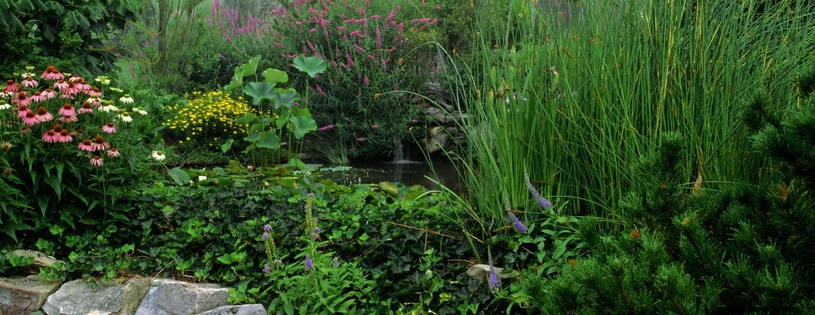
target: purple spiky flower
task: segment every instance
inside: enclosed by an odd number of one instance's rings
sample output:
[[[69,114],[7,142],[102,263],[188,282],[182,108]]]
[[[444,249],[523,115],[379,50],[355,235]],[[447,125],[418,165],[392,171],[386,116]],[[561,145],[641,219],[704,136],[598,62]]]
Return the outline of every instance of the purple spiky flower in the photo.
[[[540,207],[544,209],[548,209],[552,207],[552,204],[547,200],[541,196],[539,192],[535,189],[530,180],[528,174],[524,171],[524,176],[526,183],[528,189],[537,202]]]
[[[312,270],[313,268],[313,262],[311,257],[307,254],[305,257],[305,270],[308,272]]]
[[[518,233],[523,234],[527,234],[528,229],[527,228],[514,213],[510,212],[506,212],[509,217],[511,222],[512,222],[513,226]]]

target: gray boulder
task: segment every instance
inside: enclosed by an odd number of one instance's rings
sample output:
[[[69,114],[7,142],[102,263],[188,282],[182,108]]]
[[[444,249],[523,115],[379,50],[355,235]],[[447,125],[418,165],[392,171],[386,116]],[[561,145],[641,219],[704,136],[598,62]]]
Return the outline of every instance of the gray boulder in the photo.
[[[166,279],[157,279],[152,282],[151,286],[135,315],[191,315],[212,310],[222,306],[228,305],[228,300],[229,290],[214,284],[198,284]]]
[[[81,280],[77,280],[66,283],[55,293],[49,296],[42,308],[49,315],[81,315],[94,314],[103,315],[110,314],[129,315],[133,314],[140,304],[142,299],[145,295],[150,284],[150,278],[134,277],[123,284],[113,283],[99,283],[94,290],[88,282]]]
[[[41,281],[38,276],[30,276],[25,278],[0,278],[0,314],[29,314],[41,308],[45,302],[47,297],[58,289],[60,285],[59,281]]]
[[[266,315],[267,312],[264,306],[260,304],[248,304],[246,305],[224,306],[205,312],[196,315]]]

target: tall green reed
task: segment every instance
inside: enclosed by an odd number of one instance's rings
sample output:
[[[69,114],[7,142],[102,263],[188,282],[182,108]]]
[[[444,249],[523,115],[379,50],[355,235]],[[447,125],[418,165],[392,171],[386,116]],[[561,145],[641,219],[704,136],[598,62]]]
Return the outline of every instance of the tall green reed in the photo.
[[[777,97],[793,97],[775,84],[785,79],[812,48],[815,37],[812,10],[795,1],[770,2],[751,0],[737,2],[696,0],[656,1],[652,0],[567,2],[549,1],[496,0],[475,5],[509,7],[504,24],[490,24],[480,19],[474,34],[474,46],[480,49],[467,76],[459,74],[452,79],[458,89],[467,89],[462,105],[471,117],[466,126],[470,155],[461,168],[468,185],[470,210],[461,222],[478,222],[485,233],[507,224],[505,207],[533,210],[537,207],[527,191],[523,176],[525,170],[543,195],[551,197],[558,210],[568,214],[613,217],[619,199],[636,179],[629,174],[627,167],[665,132],[680,131],[696,152],[682,162],[695,172],[686,175],[687,188],[715,189],[726,183],[755,175],[742,173],[745,164],[762,163],[744,154],[751,149],[738,122],[741,104],[757,90],[767,90]]]

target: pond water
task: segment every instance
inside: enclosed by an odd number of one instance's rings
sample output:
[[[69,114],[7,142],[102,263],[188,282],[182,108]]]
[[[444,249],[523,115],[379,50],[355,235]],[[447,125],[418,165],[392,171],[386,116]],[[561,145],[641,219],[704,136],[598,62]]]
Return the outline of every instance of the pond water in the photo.
[[[336,183],[345,185],[358,184],[376,184],[383,181],[398,182],[408,186],[418,184],[432,190],[437,190],[441,187],[426,177],[433,179],[455,192],[460,193],[466,190],[458,175],[455,164],[448,162],[432,162],[432,165],[424,161],[397,160],[399,161],[388,161],[358,162],[350,164],[353,169],[342,171],[324,172],[324,176],[330,178]]]

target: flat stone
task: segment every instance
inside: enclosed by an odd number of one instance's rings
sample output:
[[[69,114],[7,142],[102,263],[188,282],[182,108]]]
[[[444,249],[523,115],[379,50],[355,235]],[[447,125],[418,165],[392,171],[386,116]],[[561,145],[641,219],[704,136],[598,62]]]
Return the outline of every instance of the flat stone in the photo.
[[[248,304],[246,305],[224,306],[205,312],[197,314],[195,315],[266,315],[267,313],[265,307],[261,304]]]
[[[59,281],[41,281],[38,276],[30,276],[25,278],[0,278],[0,315],[5,314],[30,314],[41,308],[45,302],[48,296],[57,291],[60,285]]]
[[[198,284],[179,281],[168,279],[157,279],[152,282],[151,286],[141,304],[135,314],[138,315],[191,315],[212,310],[222,306],[228,305],[229,290],[214,284]]]
[[[19,249],[6,253],[7,260],[9,256],[28,257],[34,257],[34,262],[26,268],[28,273],[29,274],[34,275],[39,273],[39,268],[46,267],[52,267],[55,263],[59,262],[63,264],[61,269],[65,270],[64,263],[52,257],[37,251],[29,250],[23,250]]]
[[[89,283],[83,280],[76,280],[66,283],[55,293],[49,296],[42,308],[49,315],[86,315],[90,314],[99,315],[117,314],[126,315],[133,314],[140,304],[145,295],[150,284],[150,278],[134,277],[123,284],[113,283],[99,283],[94,290]]]

